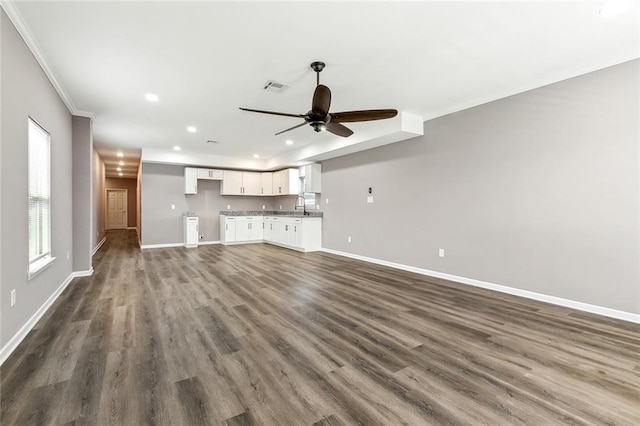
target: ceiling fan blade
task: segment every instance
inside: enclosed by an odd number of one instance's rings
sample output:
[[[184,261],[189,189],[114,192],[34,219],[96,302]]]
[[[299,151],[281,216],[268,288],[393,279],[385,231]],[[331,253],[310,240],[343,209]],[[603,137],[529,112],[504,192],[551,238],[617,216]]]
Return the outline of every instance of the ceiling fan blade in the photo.
[[[330,122],[325,126],[325,130],[339,136],[344,137],[348,137],[352,135],[353,131],[341,124],[336,122]]]
[[[394,109],[379,109],[375,110],[370,110],[352,111],[332,113],[331,116],[333,122],[355,122],[370,121],[393,118],[397,115],[398,111]]]
[[[307,124],[308,123],[304,122],[300,124],[284,130],[277,133],[274,135],[279,135],[286,132],[290,131],[303,126]]]
[[[329,111],[331,100],[331,93],[330,89],[326,86],[322,85],[317,85],[313,95],[312,106],[311,110],[315,113],[321,114],[323,117],[327,115]]]
[[[307,116],[300,114],[293,114],[277,112],[261,110],[252,109],[244,108],[240,107],[241,110],[246,111],[260,113],[274,115],[290,117],[300,118],[304,118]]]

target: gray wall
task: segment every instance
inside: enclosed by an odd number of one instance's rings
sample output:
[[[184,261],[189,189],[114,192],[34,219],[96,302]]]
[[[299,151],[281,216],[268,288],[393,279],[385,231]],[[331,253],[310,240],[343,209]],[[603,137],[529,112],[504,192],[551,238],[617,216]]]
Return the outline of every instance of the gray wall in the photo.
[[[219,211],[227,209],[228,204],[234,210],[261,210],[263,205],[268,209],[273,209],[274,201],[272,197],[220,196],[220,181],[198,180],[198,194],[192,195],[184,195],[184,166],[163,165],[147,163],[142,163],[141,199],[142,245],[181,243],[183,239],[183,222],[182,215],[184,211],[195,211],[199,218],[201,241],[219,241]],[[176,205],[175,210],[170,209],[172,204]]]
[[[67,253],[72,251],[72,131],[72,117],[3,10],[0,10],[0,66],[1,138],[0,173],[2,208],[0,228],[2,237],[0,243],[2,247],[0,290],[1,295],[0,318],[0,347],[5,345],[72,272],[72,259],[67,260]],[[30,115],[51,134],[51,146],[52,254],[57,258],[52,265],[31,280],[27,280],[28,260],[27,161],[27,121]],[[10,289],[17,289],[17,305],[10,309]]]
[[[106,220],[105,215],[106,204],[105,185],[105,167],[103,159],[95,149],[93,152],[93,177],[92,181],[93,191],[93,206],[92,235],[92,245],[91,243],[92,250],[102,241],[105,236],[105,224]]]
[[[136,188],[136,201],[137,205],[136,210],[137,215],[136,220],[136,228],[138,243],[141,244],[141,193],[142,171],[142,164],[140,161],[139,165],[136,178],[137,185]]]
[[[93,206],[92,189],[92,162],[93,148],[91,119],[84,117],[73,116],[72,121],[72,136],[73,152],[72,173],[73,205],[73,271],[87,271],[91,269],[92,231],[92,210]]]
[[[634,61],[426,122],[423,137],[323,162],[323,243],[324,247],[634,313],[640,313],[639,238],[639,140],[638,127],[639,61]],[[373,187],[374,204],[366,204],[367,188]],[[438,248],[445,248],[445,258],[438,257]]]

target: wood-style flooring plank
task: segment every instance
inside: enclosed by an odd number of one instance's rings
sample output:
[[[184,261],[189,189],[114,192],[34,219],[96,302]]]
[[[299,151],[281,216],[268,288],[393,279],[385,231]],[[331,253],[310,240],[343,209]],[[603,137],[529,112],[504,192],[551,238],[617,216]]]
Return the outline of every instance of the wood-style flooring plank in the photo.
[[[94,275],[74,279],[0,369],[0,425],[58,424],[63,425],[389,425],[393,424],[474,425],[528,424],[640,425],[640,325],[322,253],[302,253],[264,244],[139,250],[134,231],[109,231],[106,242],[93,258]]]

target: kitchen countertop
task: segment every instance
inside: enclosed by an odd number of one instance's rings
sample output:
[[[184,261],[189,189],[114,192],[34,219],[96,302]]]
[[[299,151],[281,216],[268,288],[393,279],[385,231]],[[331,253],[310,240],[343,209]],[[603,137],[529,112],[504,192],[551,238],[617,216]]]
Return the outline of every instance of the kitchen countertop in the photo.
[[[303,211],[301,210],[294,211],[278,210],[269,210],[247,211],[238,211],[224,210],[220,211],[220,215],[231,216],[277,216],[300,217],[322,217],[324,212],[315,210],[307,211],[307,215],[303,215]]]

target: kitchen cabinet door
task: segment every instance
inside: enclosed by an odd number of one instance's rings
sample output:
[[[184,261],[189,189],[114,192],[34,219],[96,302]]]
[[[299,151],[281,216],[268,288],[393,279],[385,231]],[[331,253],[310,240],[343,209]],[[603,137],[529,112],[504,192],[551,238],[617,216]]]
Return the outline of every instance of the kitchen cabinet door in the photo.
[[[263,218],[254,218],[250,223],[250,241],[260,241],[264,239],[263,224]]]
[[[261,190],[260,195],[266,196],[273,195],[273,173],[269,172],[265,172],[261,173]]]
[[[197,169],[195,168],[185,167],[184,173],[185,179],[185,194],[197,194]]]
[[[263,239],[266,241],[272,241],[272,231],[273,223],[271,219],[271,217],[264,217],[263,224]]]
[[[222,243],[235,242],[236,240],[236,222],[235,217],[221,216],[220,227],[220,238]]]
[[[236,242],[249,241],[251,233],[250,230],[251,221],[245,217],[239,217],[236,221]]]
[[[243,177],[243,172],[237,171],[233,171],[225,170],[223,174],[223,178],[221,186],[221,195],[242,195]]]
[[[257,172],[242,172],[242,195],[246,195],[257,196],[261,195],[262,183],[262,178],[261,173]]]

